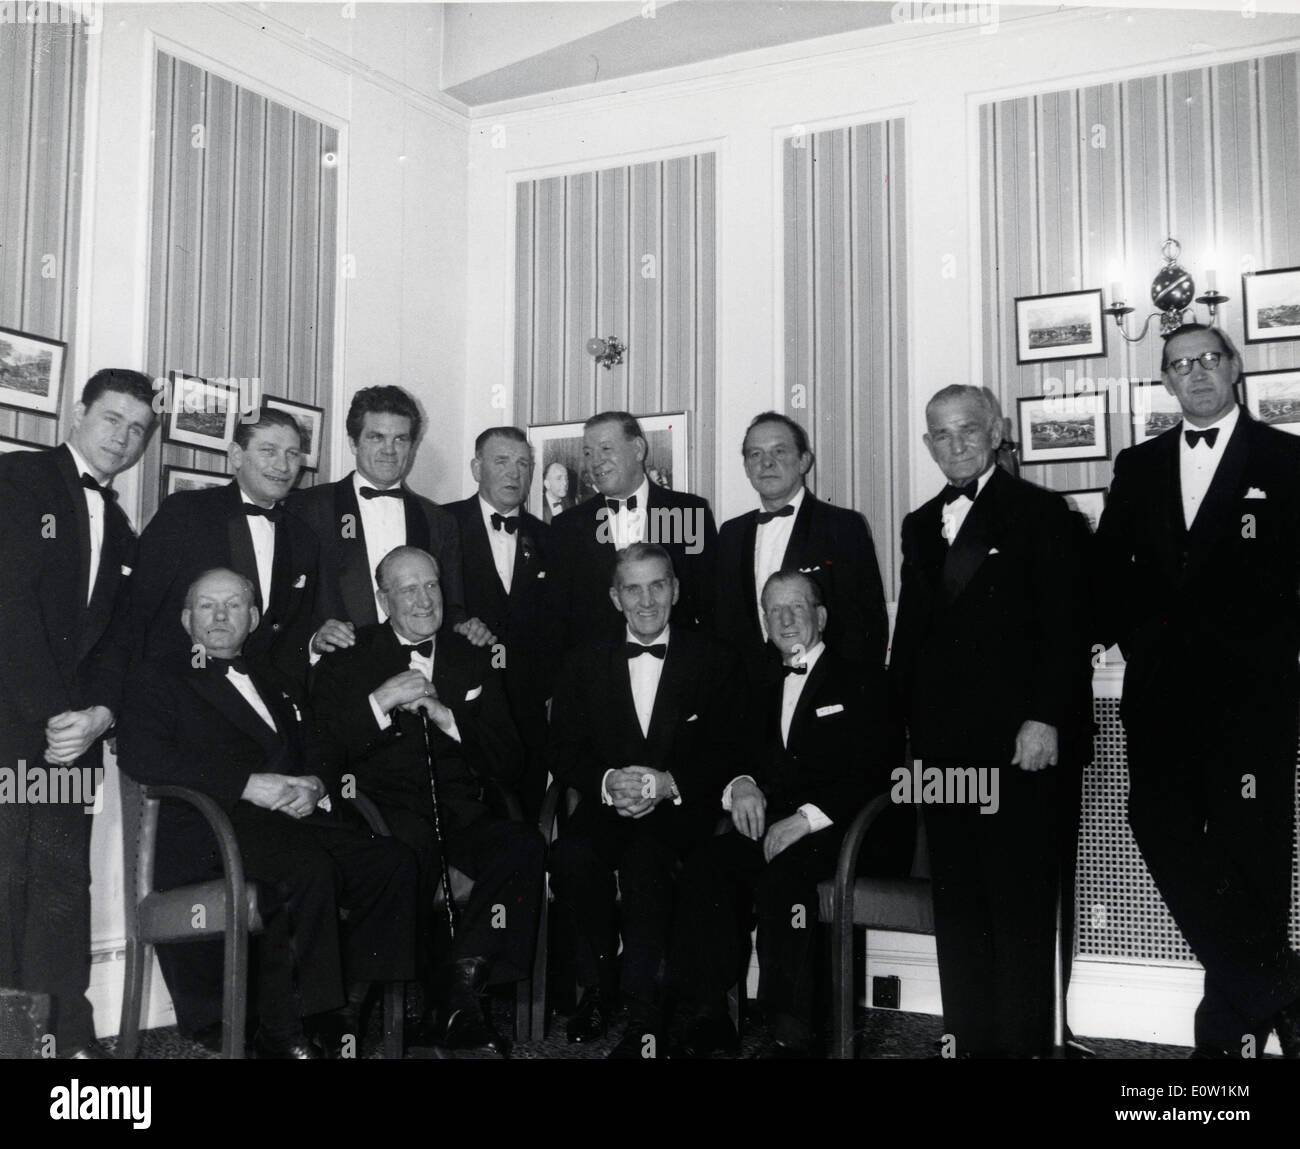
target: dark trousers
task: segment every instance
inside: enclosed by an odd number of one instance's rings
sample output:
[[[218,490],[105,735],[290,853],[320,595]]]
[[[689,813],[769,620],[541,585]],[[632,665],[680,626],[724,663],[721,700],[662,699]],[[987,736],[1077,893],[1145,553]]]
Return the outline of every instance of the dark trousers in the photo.
[[[414,850],[419,863],[419,976],[428,983],[432,975],[435,953],[446,953],[449,959],[480,958],[489,962],[489,983],[512,982],[529,976],[535,946],[543,886],[545,845],[537,826],[497,817],[480,804],[476,813],[458,802],[452,828],[447,831],[447,862],[474,882],[467,904],[461,908],[455,939],[448,948],[443,941],[448,931],[445,906],[433,904],[442,884],[438,842],[431,819],[405,808],[379,803],[391,833]]]
[[[929,847],[939,969],[946,1032],[954,1038],[957,1057],[1045,1057],[1052,1049],[1055,938],[1058,883],[1062,899],[1062,954],[1070,953],[1073,938],[1069,930],[1080,799],[1080,769],[1055,766],[1033,773],[1005,764],[926,759],[924,767],[1000,767],[998,812],[984,815],[978,804],[927,804],[923,812]]]
[[[1232,1052],[1241,1052],[1246,1034],[1255,1036],[1258,1056],[1279,1008],[1300,998],[1300,958],[1289,947],[1287,932],[1291,880],[1298,703],[1293,695],[1259,700],[1227,723],[1216,713],[1179,731],[1171,721],[1157,731],[1136,726],[1127,730],[1130,787],[1127,817],[1150,872],[1175,921],[1205,969],[1204,996],[1195,1014],[1196,1043]]]
[[[297,1030],[301,1017],[335,1008],[344,1003],[347,983],[357,981],[406,981],[414,975],[417,863],[406,846],[393,839],[377,838],[320,813],[301,821],[240,802],[231,817],[247,877],[258,884],[263,931],[255,943],[253,1003],[264,1031],[281,1036]],[[160,963],[182,1027],[191,1030],[220,1019],[220,943],[206,942],[158,946]],[[176,885],[213,876],[194,872],[183,876],[173,868],[169,884]],[[176,858],[174,842],[167,853]]]
[[[34,805],[0,802],[0,984],[30,992],[48,993],[51,998],[51,1025],[57,1050],[65,1051],[84,1045],[95,1037],[91,1005],[86,997],[90,970],[90,836],[92,817],[81,804]],[[38,756],[28,769],[46,766]],[[97,744],[92,753],[97,761],[101,750]],[[80,760],[78,767],[90,760],[89,755]]]
[[[672,922],[675,872],[686,855],[710,834],[712,814],[662,804],[641,819],[622,817],[597,799],[583,798],[552,850],[550,865],[555,900],[577,932],[578,978],[581,986],[612,989],[620,931],[616,895],[621,893],[622,960],[619,981],[623,994],[646,1004],[657,1000],[664,982],[669,934]]]
[[[549,731],[545,700],[536,698],[532,684],[518,685],[507,676],[507,695],[511,716],[523,746],[524,769],[514,789],[520,803],[525,821],[533,825],[537,825],[547,786],[548,776],[547,746]]]
[[[758,920],[757,948],[760,971],[759,999],[775,1014],[780,1035],[806,1041],[814,1029],[819,910],[817,884],[833,874],[847,825],[835,824],[797,841],[768,862],[764,862],[762,842],[751,840],[734,829],[703,844],[688,860],[681,882],[680,906],[675,924],[672,966],[675,992],[709,1011],[716,1011],[728,989],[744,976],[750,949],[749,930],[755,909]]]

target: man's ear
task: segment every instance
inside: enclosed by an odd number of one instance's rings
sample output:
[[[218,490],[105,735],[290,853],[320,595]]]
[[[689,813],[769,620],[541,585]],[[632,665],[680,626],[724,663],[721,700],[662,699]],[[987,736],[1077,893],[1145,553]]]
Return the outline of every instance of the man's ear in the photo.
[[[249,634],[256,630],[261,620],[261,613],[259,609],[256,605],[250,605],[250,617],[251,621]]]
[[[678,603],[680,592],[680,581],[674,577],[672,581],[673,585],[672,604],[675,605]]]
[[[638,435],[635,440],[639,445],[637,449],[637,457],[639,462],[644,463],[648,453],[648,445],[646,440]]]
[[[819,633],[824,633],[828,617],[827,608],[823,605],[816,606],[816,615]]]
[[[182,626],[186,633],[189,634],[189,625],[192,613],[189,607],[184,607],[182,611],[181,618]]]
[[[481,483],[482,479],[482,461],[476,456],[470,460],[471,472],[472,476],[476,483]]]
[[[622,613],[622,607],[617,588],[611,586],[608,591],[610,599],[616,610]]]
[[[931,457],[936,463],[939,461],[929,432],[923,434],[923,441]]]
[[[228,459],[233,470],[237,472],[242,465],[243,458],[245,453],[242,447],[236,442],[232,440],[229,444],[227,448]]]

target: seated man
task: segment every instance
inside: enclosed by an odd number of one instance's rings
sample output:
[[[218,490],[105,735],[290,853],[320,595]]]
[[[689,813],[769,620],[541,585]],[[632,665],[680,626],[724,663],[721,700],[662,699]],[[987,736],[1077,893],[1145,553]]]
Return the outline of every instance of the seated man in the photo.
[[[259,882],[259,905],[264,927],[254,971],[260,1028],[255,1042],[261,1057],[318,1059],[321,1051],[304,1034],[302,1017],[344,1007],[333,1020],[334,1033],[356,1033],[359,1009],[370,981],[407,980],[413,970],[416,863],[408,848],[394,839],[373,838],[341,801],[337,782],[322,767],[298,703],[269,673],[249,668],[241,656],[245,641],[260,619],[251,582],[233,571],[218,569],[202,573],[188,589],[180,621],[194,643],[192,650],[138,663],[129,674],[117,737],[120,766],[143,783],[183,785],[217,800],[231,818],[247,877]],[[166,800],[160,815],[157,867],[160,889],[210,879],[222,873],[216,843],[196,809]]]
[[[863,666],[848,663],[821,641],[828,616],[815,580],[800,572],[777,572],[766,581],[761,599],[768,635],[781,655],[784,671],[781,682],[763,690],[755,710],[755,772],[734,777],[722,793],[722,807],[730,812],[734,829],[705,843],[689,860],[681,881],[681,903],[674,927],[673,983],[681,1000],[696,1007],[681,1052],[690,1057],[738,1049],[738,1036],[725,1012],[725,998],[748,951],[751,910],[757,903],[760,991],[776,1040],[767,1057],[814,1057],[814,999],[819,882],[834,873],[841,842],[855,815],[873,793],[887,789],[887,705],[883,672],[874,670],[863,687]],[[900,824],[887,827],[893,847],[883,868],[906,872],[911,811],[891,811]]]
[[[319,666],[313,699],[327,758],[378,805],[392,833],[415,849],[420,865],[417,963],[429,1002],[442,1004],[439,1020],[426,1016],[424,1034],[448,1047],[506,1053],[506,1044],[486,1019],[479,996],[489,984],[515,981],[530,975],[542,890],[544,844],[536,827],[495,816],[484,802],[484,778],[516,781],[523,764],[522,749],[511,722],[500,675],[491,667],[492,649],[476,647],[458,633],[444,627],[439,565],[426,551],[402,545],[387,553],[376,570],[377,597],[387,621],[358,628],[354,646],[328,654]],[[434,969],[435,930],[447,934],[446,906],[434,908],[445,861],[475,883],[440,968]]]
[[[615,870],[622,896],[622,991],[630,1010],[627,1030],[610,1057],[654,1056],[660,1017],[675,869],[688,852],[707,838],[716,821],[721,784],[738,770],[742,721],[735,661],[726,648],[698,632],[673,629],[668,622],[680,589],[668,553],[657,544],[635,543],[618,553],[609,597],[625,618],[625,633],[616,641],[601,640],[575,649],[556,688],[552,704],[551,771],[560,781],[581,791],[582,799],[552,852],[551,870],[556,901],[568,911],[578,932],[578,972],[584,995],[568,1027],[569,1041],[591,1041],[603,1036],[615,982],[614,960],[618,947],[615,899]]]

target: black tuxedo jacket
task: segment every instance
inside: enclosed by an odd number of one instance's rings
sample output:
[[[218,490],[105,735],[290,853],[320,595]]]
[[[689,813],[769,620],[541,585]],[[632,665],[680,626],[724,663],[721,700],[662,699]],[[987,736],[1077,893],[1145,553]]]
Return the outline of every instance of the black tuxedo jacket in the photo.
[[[116,501],[106,502],[105,529],[95,587],[88,595],[90,524],[80,475],[66,446],[48,451],[17,452],[0,456],[0,683],[0,764],[13,768],[19,756],[38,764],[45,745],[44,725],[54,714],[101,704],[117,712],[128,649],[105,637],[118,595],[135,562],[136,536]]]
[[[543,489],[543,513],[542,520],[545,524],[549,525],[557,515],[572,508],[577,503],[573,495],[567,495],[561,500],[559,510],[556,514],[552,514],[549,498]]]
[[[678,628],[673,623],[647,735],[643,735],[636,713],[623,636],[616,642],[595,642],[578,649],[569,659],[555,688],[551,712],[550,771],[562,782],[579,790],[586,797],[598,803],[605,771],[636,765],[672,773],[686,808],[704,818],[717,816],[722,787],[744,769],[745,697],[738,685],[738,669],[734,654],[708,636]]]
[[[1056,726],[1062,765],[1086,760],[1092,748],[1089,547],[1087,529],[1060,496],[994,468],[951,548],[941,536],[942,493],[906,517],[902,525],[903,569],[890,672],[898,705],[910,731],[916,757],[966,758],[974,762],[1011,763],[1017,732],[1026,719]]]
[[[879,567],[870,531],[862,514],[822,502],[807,490],[795,519],[780,571],[807,571],[818,581],[829,614],[824,639],[828,647],[852,661],[875,667],[883,666],[888,637],[888,619]],[[774,648],[766,646],[759,623],[754,568],[758,510],[753,510],[725,522],[719,534],[713,617],[718,635],[740,653],[748,667],[774,655]]]
[[[551,549],[554,564],[548,579],[556,634],[565,652],[590,641],[619,638],[627,626],[621,614],[612,604],[608,595],[617,553],[606,520],[605,497],[595,496],[557,517],[552,524]],[[717,531],[707,499],[667,489],[650,481],[645,541],[658,542],[670,553],[680,586],[680,597],[671,614],[675,629],[707,629],[717,548]],[[692,532],[700,525],[688,554],[685,538],[673,538],[670,524],[685,524]],[[675,512],[680,516],[669,519],[664,512]],[[659,537],[655,538],[656,524],[662,524]]]
[[[549,575],[550,527],[521,508],[510,594],[506,593],[496,567],[478,496],[446,505],[446,510],[456,519],[461,543],[467,614],[484,622],[506,648],[505,677],[513,696],[543,699],[549,696],[551,625],[546,599]]]
[[[321,619],[333,617],[360,626],[378,623],[378,615],[364,533],[352,471],[343,480],[293,492],[286,505],[310,526],[320,541],[319,579],[322,595]],[[452,516],[443,508],[403,486],[407,544],[431,553],[439,564],[445,619],[453,626],[468,617],[465,610],[459,531]]]
[[[1123,705],[1124,721],[1169,722],[1172,704],[1186,717],[1196,696],[1185,693],[1189,681],[1203,681],[1212,667],[1215,721],[1248,721],[1255,708],[1234,704],[1260,692],[1296,698],[1300,633],[1300,440],[1254,420],[1243,410],[1190,531],[1184,527],[1179,458],[1181,424],[1148,442],[1122,451],[1116,460],[1113,482],[1096,537],[1105,603],[1103,641],[1119,642],[1127,660]]]
[[[201,662],[190,653],[172,653],[136,663],[129,672],[117,734],[118,764],[128,775],[146,784],[174,784],[196,789],[214,799],[228,814],[234,814],[251,774],[316,775],[325,785],[332,801],[332,813],[316,810],[311,820],[353,827],[359,824],[340,798],[339,780],[319,755],[301,694],[289,680],[250,664],[249,675],[278,728],[273,732],[229,680],[221,662]],[[159,873],[164,885],[177,885],[218,871],[215,841],[201,816],[186,804],[165,800],[159,821]],[[262,810],[253,820],[273,836],[285,815]]]
[[[755,730],[760,742],[751,759],[758,767],[749,771],[767,799],[767,824],[788,816],[808,802],[818,807],[837,825],[845,829],[868,799],[888,787],[890,777],[887,685],[883,668],[871,667],[865,674],[862,665],[849,662],[827,646],[808,675],[792,717],[787,742],[782,746],[780,730],[784,679],[762,687]]]
[[[397,709],[387,730],[380,728],[369,703],[369,695],[388,679],[408,669],[411,655],[388,623],[360,628],[355,646],[326,655],[318,666],[312,696],[321,744],[332,773],[351,773],[360,789],[382,805],[392,805],[432,818],[428,754],[421,715]],[[429,727],[445,828],[454,830],[481,814],[482,779],[489,776],[511,785],[523,769],[522,749],[509,714],[500,675],[491,667],[491,648],[478,648],[444,626],[435,643],[433,683],[439,699],[453,712],[461,741],[457,742],[431,722]]]
[[[128,623],[137,653],[145,658],[191,649],[192,641],[180,622],[187,590],[197,576],[210,568],[229,568],[260,586],[252,537],[237,483],[222,487],[175,493],[164,500],[141,536],[137,567],[132,580]],[[249,636],[243,651],[251,662],[282,674],[302,686],[308,668],[308,644],[323,615],[317,613],[319,544],[313,530],[287,509],[276,526],[271,594],[258,626]]]

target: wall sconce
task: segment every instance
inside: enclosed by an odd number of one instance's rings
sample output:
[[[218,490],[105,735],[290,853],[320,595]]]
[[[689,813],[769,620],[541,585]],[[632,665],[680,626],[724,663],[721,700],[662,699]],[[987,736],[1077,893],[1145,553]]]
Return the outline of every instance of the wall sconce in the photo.
[[[611,370],[613,366],[622,364],[626,345],[619,341],[617,337],[611,336],[605,339],[595,337],[587,341],[586,350],[601,365],[607,370]]]
[[[1192,276],[1177,262],[1182,246],[1171,236],[1163,243],[1160,250],[1165,263],[1152,280],[1151,297],[1158,311],[1150,313],[1137,336],[1131,336],[1123,329],[1123,317],[1133,312],[1134,308],[1126,305],[1123,297],[1124,289],[1121,283],[1116,282],[1111,285],[1112,304],[1102,312],[1113,317],[1120,334],[1127,342],[1138,342],[1146,336],[1151,320],[1160,315],[1162,334],[1167,335],[1181,325],[1196,290]],[[1215,269],[1206,269],[1208,289],[1206,293],[1195,298],[1195,302],[1208,307],[1211,325],[1216,324],[1218,307],[1230,298],[1216,291]]]

